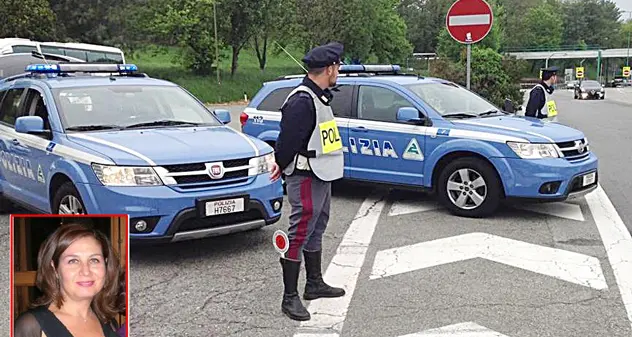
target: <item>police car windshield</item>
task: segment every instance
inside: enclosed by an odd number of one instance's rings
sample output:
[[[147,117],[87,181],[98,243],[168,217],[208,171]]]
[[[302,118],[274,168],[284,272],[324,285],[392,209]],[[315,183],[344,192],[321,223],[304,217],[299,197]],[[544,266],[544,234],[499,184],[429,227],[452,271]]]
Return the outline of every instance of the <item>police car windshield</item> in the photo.
[[[52,90],[64,128],[76,131],[98,130],[100,126],[105,126],[109,129],[116,128],[125,128],[130,126],[143,125],[154,127],[165,127],[173,125],[207,125],[216,126],[223,125],[210,112],[187,93],[178,87],[162,86],[134,86],[109,85],[101,86],[60,88]]]
[[[418,83],[405,86],[414,93],[426,103],[429,105],[441,115],[449,115],[466,114],[477,115],[491,111],[496,111],[498,108],[477,95],[467,90],[452,83],[447,83],[434,82],[430,83]]]

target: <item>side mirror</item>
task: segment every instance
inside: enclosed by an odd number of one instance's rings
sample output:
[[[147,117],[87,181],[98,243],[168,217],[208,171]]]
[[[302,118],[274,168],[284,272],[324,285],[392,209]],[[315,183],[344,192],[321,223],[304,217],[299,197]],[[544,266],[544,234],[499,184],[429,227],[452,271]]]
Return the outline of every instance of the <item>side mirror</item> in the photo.
[[[49,134],[49,130],[44,130],[44,122],[42,118],[38,116],[23,116],[17,118],[15,122],[15,129],[17,133],[34,134],[40,135],[45,134]]]
[[[511,113],[515,113],[516,112],[513,101],[507,98],[506,98],[504,102],[504,111]]]
[[[220,121],[224,124],[229,124],[231,121],[230,111],[223,109],[216,109],[218,110],[214,110],[214,113]]]
[[[399,121],[416,124],[423,124],[425,119],[421,118],[420,119],[420,114],[418,109],[411,107],[403,107],[398,110],[397,115],[397,120]]]

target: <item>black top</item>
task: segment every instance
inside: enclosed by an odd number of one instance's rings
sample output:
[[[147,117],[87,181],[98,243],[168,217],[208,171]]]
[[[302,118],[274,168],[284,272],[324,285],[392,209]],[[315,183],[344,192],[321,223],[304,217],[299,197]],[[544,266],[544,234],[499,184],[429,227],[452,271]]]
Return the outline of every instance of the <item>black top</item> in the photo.
[[[530,95],[525,112],[525,116],[541,118],[547,117],[540,112],[544,106],[546,102],[546,97],[544,92],[541,87],[537,87],[531,91]],[[554,90],[549,85],[542,81],[539,83],[546,89],[549,94],[552,94]]]
[[[314,103],[311,96],[307,93],[303,92],[298,92],[290,97],[281,109],[282,117],[280,124],[280,132],[275,147],[275,159],[281,170],[283,170],[293,161],[296,154],[300,153],[308,157],[311,155],[307,152],[307,145],[316,124],[316,113]],[[333,97],[331,91],[327,89],[323,90],[315,83],[306,76],[302,81],[302,85],[309,87],[324,104],[329,105]],[[298,170],[294,170],[298,174],[305,174]]]
[[[47,337],[81,337],[79,336],[73,336],[58,318],[46,307],[40,307],[26,311],[23,313],[16,319],[14,331],[14,337],[41,337],[43,331]],[[115,330],[118,326],[114,320],[111,325],[109,324],[102,324],[103,333],[105,337],[119,337]]]

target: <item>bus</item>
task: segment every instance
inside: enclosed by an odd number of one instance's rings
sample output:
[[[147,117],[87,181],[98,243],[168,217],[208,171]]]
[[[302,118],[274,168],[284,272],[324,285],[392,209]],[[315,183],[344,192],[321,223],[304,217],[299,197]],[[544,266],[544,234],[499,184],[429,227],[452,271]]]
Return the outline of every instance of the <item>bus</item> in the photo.
[[[61,55],[83,60],[86,62],[105,63],[110,63],[125,64],[125,57],[123,51],[119,48],[107,46],[81,43],[42,42],[19,38],[2,38],[0,41],[0,55],[19,53],[30,53],[33,51],[40,51],[37,48],[38,43],[42,53]]]

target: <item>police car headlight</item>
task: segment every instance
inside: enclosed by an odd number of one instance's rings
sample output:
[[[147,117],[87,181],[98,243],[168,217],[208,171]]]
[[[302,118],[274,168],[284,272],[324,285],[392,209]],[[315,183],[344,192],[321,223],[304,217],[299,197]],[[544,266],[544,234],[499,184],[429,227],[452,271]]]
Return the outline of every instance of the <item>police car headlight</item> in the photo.
[[[275,157],[273,152],[262,156],[252,158],[250,161],[249,176],[252,176],[265,173],[270,172],[272,167],[275,162]]]
[[[152,167],[133,167],[115,166],[96,164],[92,164],[92,167],[96,175],[102,184],[109,186],[151,186],[162,185],[162,181]]]
[[[559,157],[558,153],[553,144],[537,144],[527,143],[507,142],[508,145],[520,158],[527,159],[558,158]]]

